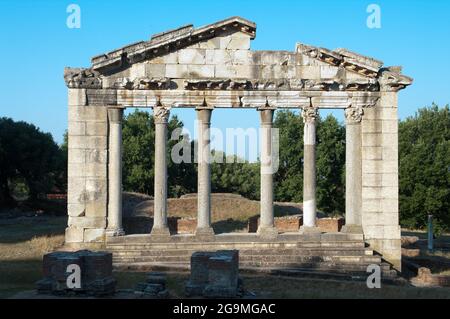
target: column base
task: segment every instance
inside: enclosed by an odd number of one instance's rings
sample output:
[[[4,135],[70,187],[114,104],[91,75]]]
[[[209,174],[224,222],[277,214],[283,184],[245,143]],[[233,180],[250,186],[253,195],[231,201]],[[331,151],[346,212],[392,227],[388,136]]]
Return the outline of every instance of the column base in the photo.
[[[156,228],[152,228],[152,230],[150,234],[151,236],[151,238],[164,239],[168,239],[170,236],[170,232],[168,227],[166,226],[167,227]]]
[[[113,237],[124,236],[125,234],[124,230],[121,228],[117,229],[107,229],[105,232],[106,236],[109,237]]]
[[[266,239],[276,239],[278,236],[278,231],[276,227],[270,226],[259,226],[257,232],[257,233],[261,238]]]
[[[195,234],[197,240],[202,241],[214,241],[215,239],[215,235],[214,231],[212,227],[204,227],[200,228],[197,228]]]
[[[361,225],[349,224],[350,225],[346,225],[342,226],[341,231],[343,233],[361,234],[363,234],[363,230]]]
[[[302,225],[299,230],[299,233],[302,234],[319,234],[321,233],[320,229],[316,226],[304,226]]]

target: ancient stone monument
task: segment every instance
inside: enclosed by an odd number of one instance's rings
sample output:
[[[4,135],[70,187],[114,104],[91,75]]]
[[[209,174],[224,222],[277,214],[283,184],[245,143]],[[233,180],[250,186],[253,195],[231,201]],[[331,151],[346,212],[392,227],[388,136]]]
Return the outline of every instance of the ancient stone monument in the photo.
[[[93,252],[86,250],[74,252],[68,252],[60,251],[54,252],[44,255],[43,260],[43,272],[44,278],[36,283],[37,292],[43,294],[50,294],[62,296],[77,295],[107,296],[114,294],[116,286],[116,281],[112,276],[112,254],[107,252]],[[73,266],[79,266],[79,286],[68,287],[68,281],[73,281],[69,277],[76,274],[77,270]]]
[[[239,291],[239,252],[236,250],[227,250],[229,251],[205,252],[195,252],[191,257],[191,276],[185,287],[185,291],[188,296],[201,296],[215,298],[233,298],[238,296]]]
[[[355,247],[357,256],[333,255],[333,263],[359,259],[361,263],[380,262],[379,257],[370,255],[374,249],[396,268],[400,270],[401,251],[398,212],[398,131],[397,92],[412,83],[412,79],[400,73],[402,67],[383,67],[383,62],[343,49],[332,50],[298,43],[293,51],[251,51],[250,44],[256,35],[256,24],[237,16],[199,28],[189,25],[152,36],[150,40],[140,42],[94,57],[90,68],[66,68],[65,80],[68,87],[69,121],[68,213],[69,218],[65,236],[67,245],[101,247],[114,251],[115,264],[133,263],[121,253],[129,245],[139,245],[146,254],[141,262],[164,262],[164,254],[149,256],[148,251],[177,249],[183,245],[195,252],[198,248],[215,250],[219,242],[221,249],[241,249],[241,262],[246,263],[244,248],[272,249],[275,255],[277,249],[319,249],[312,253],[323,254],[324,247]],[[263,130],[271,130],[274,111],[282,108],[302,110],[304,122],[304,154],[303,225],[297,232],[280,234],[274,225],[272,161],[265,161],[261,168],[261,204],[259,228],[256,234],[236,235],[215,235],[211,226],[210,165],[201,155],[198,160],[198,213],[196,235],[169,235],[167,219],[167,164],[166,159],[167,125],[170,109],[179,107],[192,108],[197,112],[199,136],[199,154],[209,154],[209,129],[215,108],[252,108],[259,112]],[[123,110],[128,107],[152,107],[155,120],[155,170],[154,225],[150,235],[130,236],[122,231],[122,217],[121,123]],[[320,233],[316,225],[315,123],[318,109],[342,109],[346,120],[346,223],[339,233]],[[270,134],[262,134],[261,153],[270,158],[272,151]],[[296,257],[285,262],[295,266],[303,261]],[[189,263],[190,252],[182,258]],[[364,242],[370,244],[370,250],[364,249]]]

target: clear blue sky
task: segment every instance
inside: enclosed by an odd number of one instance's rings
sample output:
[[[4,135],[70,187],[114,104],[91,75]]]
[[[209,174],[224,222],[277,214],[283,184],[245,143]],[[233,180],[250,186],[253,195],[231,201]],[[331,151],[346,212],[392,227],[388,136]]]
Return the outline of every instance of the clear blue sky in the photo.
[[[296,1],[292,0],[262,1],[229,0],[171,1],[87,1],[0,0],[0,58],[2,62],[0,80],[0,115],[34,123],[44,131],[51,132],[59,143],[67,126],[67,91],[63,79],[64,66],[79,67],[88,67],[92,56],[138,41],[147,39],[153,34],[189,23],[199,26],[236,15],[244,17],[257,23],[257,37],[252,43],[252,49],[294,50],[296,41],[332,49],[342,47],[382,60],[387,65],[402,65],[404,74],[414,77],[414,84],[400,93],[399,110],[401,118],[414,114],[418,108],[435,102],[442,105],[450,102],[449,84],[450,60],[450,1],[444,0],[422,1],[357,1]],[[220,110],[213,114],[213,125],[220,128],[233,127],[258,127],[258,114],[253,110],[232,111]],[[81,29],[69,29],[66,25],[66,7],[73,2],[81,7]],[[367,14],[366,9],[371,2],[381,6],[381,29],[369,29],[366,25]],[[179,110],[172,112],[178,115],[192,133],[195,115],[193,110]]]

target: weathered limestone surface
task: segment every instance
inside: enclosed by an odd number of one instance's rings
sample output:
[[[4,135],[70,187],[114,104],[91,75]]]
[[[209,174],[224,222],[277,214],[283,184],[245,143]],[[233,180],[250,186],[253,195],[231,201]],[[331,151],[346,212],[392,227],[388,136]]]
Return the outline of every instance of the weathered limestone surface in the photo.
[[[111,149],[111,125],[108,121],[107,110],[112,107],[189,107],[198,109],[200,133],[208,130],[212,109],[217,108],[253,108],[270,112],[279,108],[290,108],[308,110],[326,108],[341,109],[363,117],[359,125],[348,124],[347,157],[347,218],[346,231],[360,231],[360,223],[366,240],[389,261],[399,268],[401,255],[398,219],[398,137],[397,92],[412,83],[412,79],[402,74],[400,67],[383,67],[383,62],[343,49],[332,50],[298,43],[294,51],[250,51],[250,41],[256,37],[256,24],[238,16],[198,28],[189,25],[152,36],[149,41],[143,41],[94,57],[90,68],[66,68],[64,77],[69,90],[69,155],[68,208],[69,220],[66,235],[66,243],[102,243],[110,218],[119,214],[108,211],[108,206],[117,213],[118,195],[113,195],[108,187],[119,182],[107,169],[117,159]],[[314,123],[306,122],[305,127],[305,202],[304,229],[315,230],[315,188]],[[155,231],[162,228],[167,235],[166,206],[165,201],[167,192],[165,163],[162,154],[165,137],[164,125],[157,125],[157,156],[155,182]],[[214,238],[211,226],[209,163],[199,162],[198,181],[198,219],[197,233],[199,239]],[[261,226],[272,229],[273,221],[270,174],[262,174]],[[208,136],[201,134],[199,151],[209,153]]]
[[[106,228],[107,208],[107,195],[108,137],[107,106],[87,106],[86,89],[69,89],[69,117],[68,140],[69,153],[68,160],[68,227],[66,231],[66,242],[71,243],[91,242],[100,241]]]
[[[239,292],[239,251],[235,250],[224,250],[213,252],[197,252],[191,255],[191,275],[189,280],[186,285],[185,290],[187,296],[203,296],[209,298],[230,298],[237,297]]]
[[[397,91],[382,91],[380,99],[376,107],[365,109],[362,121],[362,222],[365,238],[375,250],[381,252],[384,258],[391,262],[399,271],[401,267],[401,236],[399,223],[398,198],[398,126],[397,103]]]
[[[37,292],[41,294],[66,295],[76,294],[102,296],[114,294],[115,291],[116,281],[112,276],[112,254],[107,252],[93,252],[86,250],[74,252],[55,252],[44,255],[43,260],[43,278],[36,283]],[[80,288],[72,288],[67,286],[67,280],[70,274],[75,274],[74,269],[67,269],[71,265],[77,265],[80,270]]]

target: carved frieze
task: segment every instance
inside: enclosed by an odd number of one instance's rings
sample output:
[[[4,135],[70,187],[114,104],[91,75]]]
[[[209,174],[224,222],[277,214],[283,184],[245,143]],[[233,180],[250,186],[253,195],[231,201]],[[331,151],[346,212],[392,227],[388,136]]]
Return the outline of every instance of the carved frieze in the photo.
[[[95,89],[102,88],[102,81],[98,72],[94,71],[90,69],[74,68],[65,68],[64,73],[64,79],[68,88],[88,88]]]

